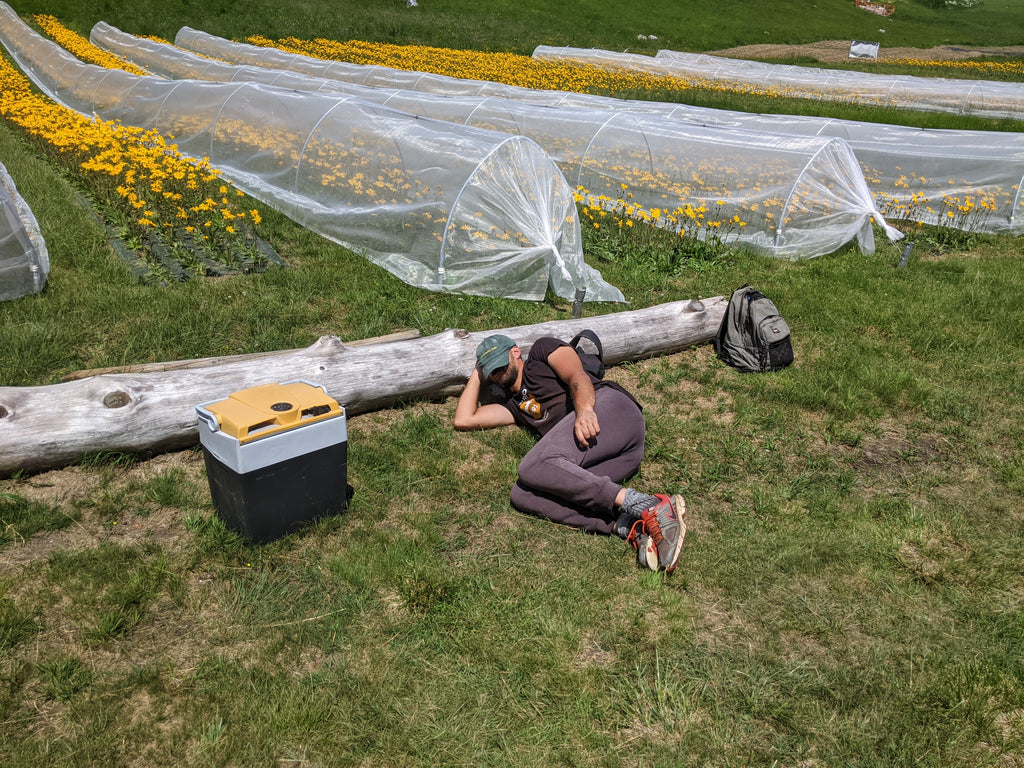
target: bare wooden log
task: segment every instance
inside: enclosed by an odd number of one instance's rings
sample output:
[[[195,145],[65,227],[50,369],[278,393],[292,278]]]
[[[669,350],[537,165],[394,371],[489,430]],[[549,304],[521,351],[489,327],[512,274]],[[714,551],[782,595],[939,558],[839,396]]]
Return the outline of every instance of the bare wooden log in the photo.
[[[301,379],[322,385],[344,407],[349,416],[385,407],[398,401],[436,396],[461,386],[474,366],[476,345],[488,334],[499,331],[517,340],[526,354],[537,338],[550,335],[567,340],[584,328],[594,329],[602,339],[607,364],[671,353],[713,340],[728,302],[722,296],[698,301],[678,301],[639,310],[473,333],[453,329],[428,337],[368,346],[348,346],[335,336],[324,336],[308,348],[255,360],[236,360],[209,367],[139,373],[105,374],[59,384],[34,387],[0,387],[0,476],[64,465],[89,454],[102,451],[151,452],[181,448],[198,441],[196,405],[224,398],[234,391],[261,384]]]
[[[119,373],[146,373],[158,371],[179,370],[193,368],[210,367],[236,361],[244,360],[248,361],[289,354],[300,351],[293,349],[239,354],[227,356],[198,358],[176,361],[146,363],[75,371],[62,377],[62,381],[71,381],[104,374]],[[346,346],[359,346],[419,338],[420,334],[418,330],[410,329],[375,337],[345,342]]]

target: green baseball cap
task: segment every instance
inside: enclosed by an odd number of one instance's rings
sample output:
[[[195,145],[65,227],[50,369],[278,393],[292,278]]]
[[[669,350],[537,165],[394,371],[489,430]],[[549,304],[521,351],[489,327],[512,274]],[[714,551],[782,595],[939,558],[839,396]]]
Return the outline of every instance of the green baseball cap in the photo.
[[[513,340],[503,334],[494,334],[484,339],[478,346],[476,350],[477,364],[482,376],[486,378],[495,371],[505,367],[509,364],[509,352],[516,344]]]

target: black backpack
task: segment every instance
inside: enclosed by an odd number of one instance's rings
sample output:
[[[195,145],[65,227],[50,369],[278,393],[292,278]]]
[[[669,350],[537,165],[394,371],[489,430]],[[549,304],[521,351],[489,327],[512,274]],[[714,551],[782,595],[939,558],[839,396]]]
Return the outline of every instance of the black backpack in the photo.
[[[779,314],[775,304],[757,290],[746,285],[733,292],[714,343],[715,351],[724,362],[744,372],[759,372],[779,370],[791,364],[794,358],[789,327]]]
[[[589,329],[585,329],[577,334],[569,343],[577,352],[583,365],[584,370],[598,379],[604,379],[606,368],[603,362],[603,347],[599,338],[595,332]]]

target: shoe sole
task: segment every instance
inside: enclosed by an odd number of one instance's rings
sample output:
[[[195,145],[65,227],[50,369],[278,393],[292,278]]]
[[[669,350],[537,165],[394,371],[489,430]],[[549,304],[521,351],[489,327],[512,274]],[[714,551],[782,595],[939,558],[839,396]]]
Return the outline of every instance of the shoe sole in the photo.
[[[669,560],[671,566],[665,568],[665,573],[670,573],[676,569],[687,530],[685,522],[686,508],[685,500],[682,496],[677,494],[672,496],[670,502],[676,515],[679,526],[679,535],[674,549]]]
[[[651,538],[647,536],[644,543],[644,565],[652,571],[657,571],[659,568],[659,559],[656,545]]]

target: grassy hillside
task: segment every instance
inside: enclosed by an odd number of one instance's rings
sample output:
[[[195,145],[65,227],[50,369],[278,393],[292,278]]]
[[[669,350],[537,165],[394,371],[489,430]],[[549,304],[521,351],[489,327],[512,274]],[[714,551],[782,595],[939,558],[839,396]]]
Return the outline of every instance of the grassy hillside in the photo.
[[[709,345],[609,370],[644,403],[649,432],[638,488],[683,493],[689,502],[689,533],[678,571],[669,578],[635,569],[632,552],[619,540],[587,536],[519,514],[507,501],[518,461],[533,440],[516,429],[454,433],[454,401],[416,402],[349,419],[347,476],[354,492],[346,512],[269,545],[250,546],[226,529],[214,510],[201,450],[146,456],[104,453],[65,469],[0,479],[0,764],[5,768],[437,766],[755,766],[933,768],[1024,765],[1024,309],[1020,238],[920,233],[908,266],[898,269],[899,248],[883,242],[871,256],[850,247],[810,262],[782,263],[723,248],[693,255],[651,232],[621,236],[584,229],[587,258],[638,307],[676,299],[721,295],[748,281],[775,299],[793,330],[797,363],[776,375],[741,375],[716,360]],[[351,340],[411,327],[427,335],[452,326],[478,330],[568,317],[567,301],[524,302],[431,294],[414,288],[260,205],[261,232],[292,265],[260,274],[159,286],[138,284],[113,254],[73,179],[5,124],[0,124],[0,154],[41,223],[54,265],[46,292],[0,305],[0,386],[45,384],[79,368],[300,347],[329,332]],[[639,22],[635,4],[432,2],[318,3],[15,1],[19,13],[48,12],[84,33],[101,18],[130,32],[171,36],[182,23],[220,34],[352,38],[525,51],[542,41],[627,48],[641,31],[679,48],[852,37],[874,39],[881,25],[903,45],[1019,43],[1020,1],[938,10],[908,0],[884,23],[843,3],[648,3]],[[772,103],[750,98],[742,107],[771,112]],[[944,117],[944,127],[993,125]]]
[[[351,39],[529,53],[539,44],[655,51],[659,46],[684,50],[710,50],[752,43],[800,43],[828,39],[880,40],[884,45],[925,47],[953,43],[982,46],[1020,44],[1020,21],[1024,16],[1024,0],[985,0],[971,7],[951,7],[933,0],[896,0],[896,13],[885,20],[854,7],[852,0],[723,0],[714,3],[695,0],[651,0],[640,6],[626,0],[595,3],[588,0],[522,0],[510,4],[477,0],[425,0],[412,9],[401,0],[336,0],[301,0],[297,1],[251,0],[242,6],[231,0],[186,0],[168,3],[135,2],[115,3],[108,0],[15,0],[12,5],[20,14],[50,13],[85,33],[100,19],[131,32],[171,38],[183,24],[233,38],[259,34],[274,38],[290,35],[345,40]],[[638,34],[658,36],[658,41],[638,41]]]

